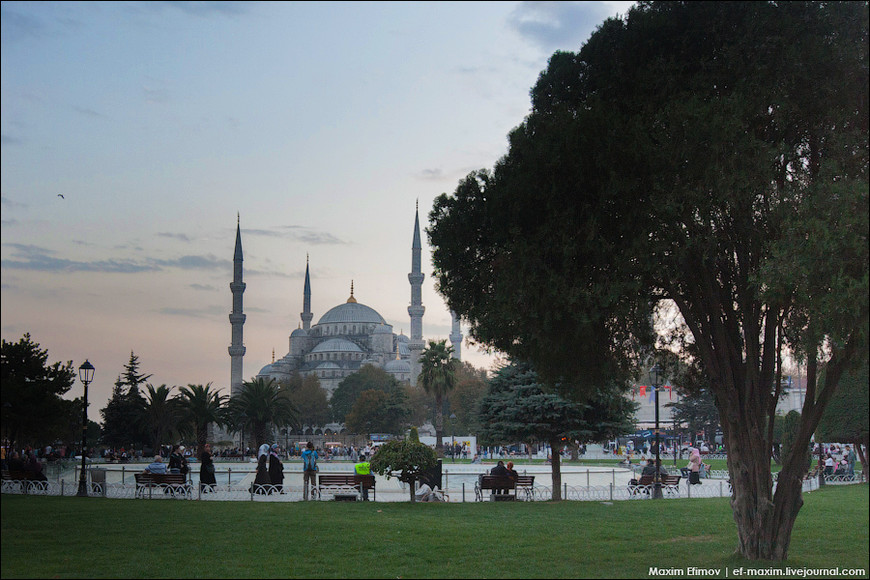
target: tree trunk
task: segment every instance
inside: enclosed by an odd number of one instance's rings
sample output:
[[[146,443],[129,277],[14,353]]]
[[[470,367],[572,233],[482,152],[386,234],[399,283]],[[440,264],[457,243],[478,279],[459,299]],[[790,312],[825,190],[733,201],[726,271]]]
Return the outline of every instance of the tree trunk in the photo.
[[[737,553],[750,560],[785,560],[787,556],[793,525],[802,504],[802,474],[795,474],[796,462],[786,459],[778,478],[774,497],[769,455],[760,451],[747,430],[740,433],[733,433],[728,439],[728,466],[733,490],[731,503],[738,534]]]
[[[550,442],[551,450],[552,483],[552,501],[561,501],[561,487],[562,483],[561,480],[560,461],[561,449],[560,445],[561,443],[559,439],[556,439]]]
[[[411,503],[415,503],[416,499],[414,485],[416,480],[412,479],[407,483],[409,484],[410,492],[410,501]]]
[[[442,398],[440,395],[436,395],[435,400],[436,405],[435,414],[436,445],[436,452],[439,458],[444,456],[443,449],[442,435],[443,427],[443,411]]]

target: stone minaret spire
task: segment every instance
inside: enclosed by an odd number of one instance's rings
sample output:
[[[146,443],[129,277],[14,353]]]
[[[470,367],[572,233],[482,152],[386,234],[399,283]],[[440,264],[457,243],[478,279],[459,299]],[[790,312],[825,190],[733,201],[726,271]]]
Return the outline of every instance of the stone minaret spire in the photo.
[[[411,355],[410,359],[411,367],[411,385],[416,384],[421,368],[420,358],[424,345],[422,331],[422,318],[426,308],[422,304],[422,285],[424,278],[421,268],[421,246],[419,222],[419,201],[416,209],[414,230],[412,244],[412,270],[408,277],[411,287],[411,301],[408,311],[410,318],[410,340],[408,344]]]
[[[310,324],[313,317],[311,310],[311,294],[309,270],[308,255],[306,255],[306,267],[303,297],[303,311],[301,314],[301,319],[303,324],[302,328],[306,330],[306,331],[310,329]]]
[[[460,321],[455,312],[451,311],[452,323],[452,331],[449,337],[453,350],[453,358],[461,361],[461,347],[463,336],[460,330]]]
[[[243,383],[243,357],[246,351],[243,341],[243,326],[245,322],[246,316],[243,312],[243,295],[246,286],[243,280],[243,256],[240,232],[240,216],[237,216],[237,228],[234,257],[233,282],[229,284],[232,294],[233,309],[229,316],[231,324],[231,344],[228,350],[231,360],[231,374],[230,393],[233,397],[240,391]]]

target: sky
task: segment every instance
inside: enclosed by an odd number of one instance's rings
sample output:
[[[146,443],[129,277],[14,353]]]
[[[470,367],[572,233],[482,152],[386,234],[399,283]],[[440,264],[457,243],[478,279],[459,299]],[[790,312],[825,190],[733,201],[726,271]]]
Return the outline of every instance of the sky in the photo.
[[[89,417],[96,421],[132,352],[152,385],[208,384],[228,394],[232,263],[236,225],[240,223],[244,252],[245,378],[288,351],[288,335],[299,326],[306,259],[310,260],[314,323],[330,308],[346,301],[353,281],[355,299],[377,310],[397,332],[409,333],[411,245],[417,203],[423,232],[423,339],[448,339],[452,318],[433,284],[430,250],[425,230],[434,198],[452,192],[467,173],[492,166],[507,152],[507,135],[530,111],[529,92],[555,50],[576,51],[604,19],[626,13],[632,2],[2,2],[2,71],[0,183],[2,190],[2,238],[0,262],[3,341],[17,342],[27,333],[48,352],[48,363],[90,360],[97,370],[89,391]],[[497,357],[465,342],[462,359],[488,370]],[[82,396],[78,379],[67,397]]]

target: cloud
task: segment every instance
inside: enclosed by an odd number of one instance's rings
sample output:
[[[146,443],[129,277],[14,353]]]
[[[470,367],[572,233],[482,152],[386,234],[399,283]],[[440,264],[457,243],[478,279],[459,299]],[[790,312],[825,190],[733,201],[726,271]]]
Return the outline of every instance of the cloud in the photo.
[[[213,319],[217,316],[226,313],[226,308],[218,305],[212,305],[207,307],[197,308],[181,308],[165,307],[158,310],[159,314],[164,314],[172,316]]]
[[[559,49],[577,51],[598,25],[610,15],[610,9],[603,2],[533,2],[527,1],[520,3],[508,18],[508,24],[522,36],[534,44],[549,52]]]
[[[106,116],[92,109],[84,107],[76,106],[72,106],[73,110],[83,115],[91,117],[102,118]]]
[[[227,259],[220,259],[212,255],[204,256],[188,255],[182,257],[170,260],[156,260],[155,263],[163,267],[172,268],[176,268],[184,270],[231,270],[233,265],[232,261]]]
[[[190,288],[199,291],[206,291],[210,292],[220,290],[216,286],[206,285],[195,283],[189,285]]]
[[[90,262],[76,261],[54,257],[54,252],[34,245],[8,244],[6,246],[14,249],[17,260],[4,260],[2,264],[3,268],[48,272],[100,272],[129,274],[160,270],[156,265],[139,263],[128,260],[101,260]]]
[[[178,10],[184,13],[201,17],[209,17],[213,15],[228,16],[234,16],[247,13],[248,7],[245,2],[223,1],[164,1],[160,2],[147,2],[143,4],[156,11],[165,7]]]
[[[348,243],[327,232],[318,231],[302,226],[290,225],[268,230],[260,229],[242,229],[243,235],[259,236],[264,237],[271,237],[296,240],[314,245],[342,245]]]
[[[1,205],[11,209],[18,208],[25,208],[29,207],[28,204],[20,202],[15,201],[7,197],[0,197],[0,203]]]
[[[180,240],[186,242],[190,242],[193,240],[187,235],[182,233],[160,232],[156,236]]]
[[[17,137],[13,137],[3,133],[0,137],[0,142],[3,146],[14,145],[19,145],[23,144],[23,140]]]
[[[188,255],[169,260],[112,260],[78,261],[55,257],[56,252],[35,245],[5,244],[14,250],[12,260],[4,260],[1,265],[6,269],[67,273],[72,272],[97,272],[127,274],[161,271],[165,269],[196,270],[215,270],[224,272],[232,269],[232,260],[219,259],[212,255],[201,256],[195,255]]]
[[[442,169],[438,168],[432,169],[425,169],[420,172],[419,177],[424,180],[438,181],[445,179],[444,173]]]
[[[12,10],[8,9],[5,3],[0,11],[0,27],[2,27],[2,34],[3,44],[10,42],[17,42],[27,38],[35,38],[41,35],[44,27],[41,21],[33,16],[21,14]]]

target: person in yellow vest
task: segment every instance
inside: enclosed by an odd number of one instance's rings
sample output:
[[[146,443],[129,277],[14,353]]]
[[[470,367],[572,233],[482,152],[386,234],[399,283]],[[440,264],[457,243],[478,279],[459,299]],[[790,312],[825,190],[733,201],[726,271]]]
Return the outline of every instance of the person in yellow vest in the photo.
[[[355,473],[358,475],[370,475],[371,472],[370,465],[365,454],[360,455],[360,462],[355,465]],[[361,485],[362,491],[363,501],[368,501],[368,489]]]

